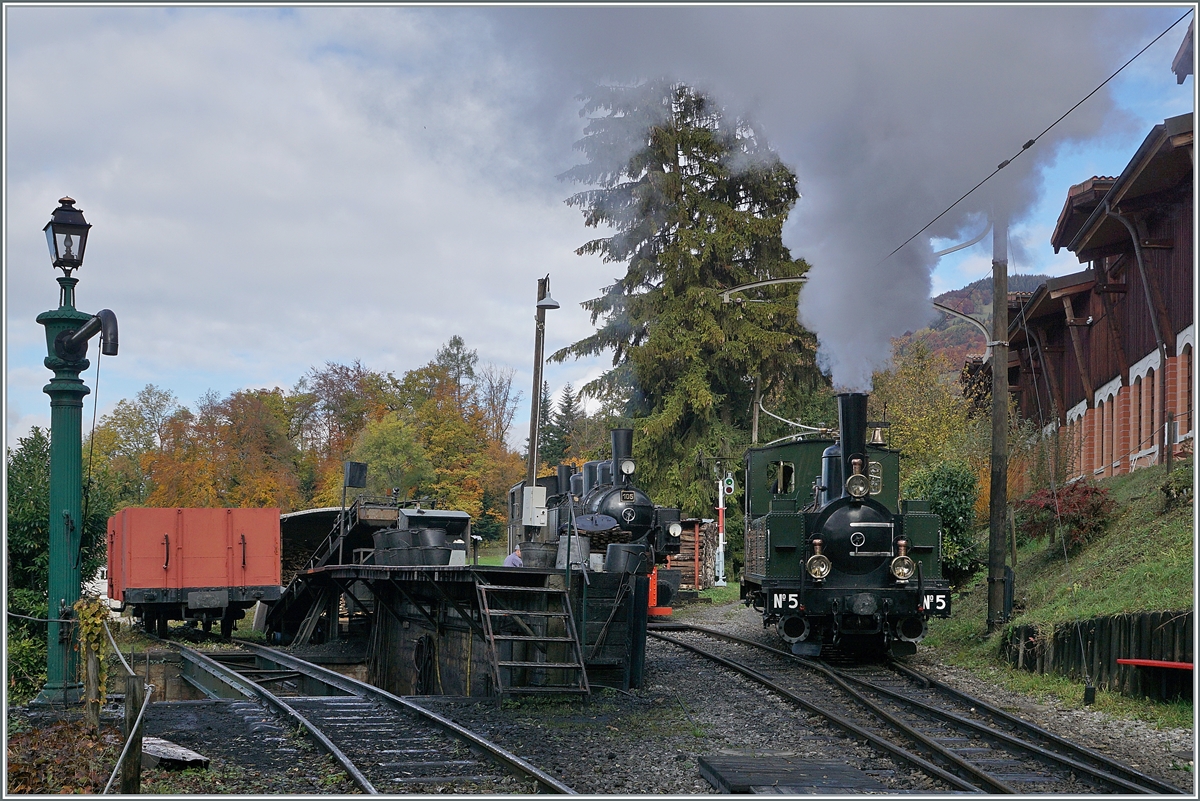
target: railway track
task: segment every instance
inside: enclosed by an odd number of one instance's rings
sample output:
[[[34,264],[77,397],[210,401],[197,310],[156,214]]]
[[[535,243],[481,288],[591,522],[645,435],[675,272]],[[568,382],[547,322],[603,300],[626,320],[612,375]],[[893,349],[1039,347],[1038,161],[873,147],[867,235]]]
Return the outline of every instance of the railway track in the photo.
[[[517,756],[456,723],[400,697],[276,650],[241,642],[239,650],[207,654],[178,645],[184,661],[183,677],[211,697],[263,703],[291,725],[301,727],[335,760],[364,793],[575,793],[572,789]]]
[[[671,626],[673,637],[661,630],[649,632],[653,636],[729,668],[831,721],[852,737],[870,742],[875,748],[922,771],[952,791],[1015,794],[1075,793],[1182,794],[1181,790],[1071,742],[898,664],[834,666],[823,662],[797,657],[773,647],[700,626]]]

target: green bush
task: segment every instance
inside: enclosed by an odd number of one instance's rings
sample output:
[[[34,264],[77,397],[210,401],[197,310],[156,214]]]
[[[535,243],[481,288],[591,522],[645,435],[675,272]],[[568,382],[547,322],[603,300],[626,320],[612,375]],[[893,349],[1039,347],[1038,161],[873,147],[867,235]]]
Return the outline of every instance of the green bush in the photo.
[[[1190,458],[1183,461],[1173,469],[1166,481],[1162,484],[1161,489],[1165,497],[1164,504],[1164,511],[1168,511],[1191,503],[1193,498],[1194,470],[1194,460]]]
[[[47,655],[45,637],[37,638],[17,628],[12,628],[7,632],[6,657],[8,676],[7,698],[9,706],[26,703],[37,695],[47,680],[46,667]]]
[[[904,484],[902,490],[905,498],[928,500],[931,512],[941,516],[943,536],[943,571],[947,578],[956,583],[967,577],[984,564],[972,533],[975,523],[975,505],[978,492],[977,479],[974,471],[966,463],[950,460],[917,469]]]
[[[1019,529],[1027,540],[1053,540],[1054,533],[1059,531],[1069,551],[1075,550],[1098,536],[1112,520],[1116,506],[1107,489],[1089,481],[1079,481],[1058,488],[1054,491],[1042,489],[1015,503],[1014,508]]]

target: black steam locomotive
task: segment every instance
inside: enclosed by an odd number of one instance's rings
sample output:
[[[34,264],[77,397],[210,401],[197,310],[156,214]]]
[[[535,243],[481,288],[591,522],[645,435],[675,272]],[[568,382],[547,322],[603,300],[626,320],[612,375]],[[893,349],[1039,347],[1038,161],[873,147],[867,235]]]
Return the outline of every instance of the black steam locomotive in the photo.
[[[874,425],[872,441],[867,442],[867,394],[838,394],[839,438],[799,440],[749,450],[746,459],[746,565],[741,584],[742,599],[763,614],[764,626],[775,623],[779,634],[797,655],[817,656],[825,647],[861,654],[911,655],[926,633],[928,618],[950,616],[950,586],[942,577],[941,521],[924,500],[899,500],[899,455],[882,444],[882,426]],[[802,483],[812,476],[811,489]]]
[[[569,533],[589,537],[591,551],[604,554],[608,545],[631,545],[634,552],[644,552],[649,565],[664,562],[666,555],[679,554],[682,529],[680,509],[656,506],[648,495],[633,483],[636,465],[632,457],[632,429],[615,429],[611,431],[612,459],[585,462],[580,473],[574,473],[571,465],[559,465],[556,475],[539,478],[534,492],[527,492],[524,481],[509,490],[509,546],[528,540],[553,543]]]

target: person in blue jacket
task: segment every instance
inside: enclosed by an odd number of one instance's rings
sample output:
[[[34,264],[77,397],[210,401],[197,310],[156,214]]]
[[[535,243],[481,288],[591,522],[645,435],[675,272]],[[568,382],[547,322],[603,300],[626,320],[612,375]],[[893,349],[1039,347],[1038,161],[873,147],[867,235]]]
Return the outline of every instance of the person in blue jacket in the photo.
[[[503,566],[508,567],[523,567],[523,562],[521,556],[520,544],[518,543],[514,549],[514,551],[507,556],[503,562]]]

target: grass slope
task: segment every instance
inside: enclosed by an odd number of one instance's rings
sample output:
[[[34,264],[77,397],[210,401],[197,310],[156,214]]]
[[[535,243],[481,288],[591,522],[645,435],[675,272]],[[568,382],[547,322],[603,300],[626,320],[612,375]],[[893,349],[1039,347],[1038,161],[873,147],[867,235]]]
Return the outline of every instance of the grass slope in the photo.
[[[1057,623],[1128,612],[1193,610],[1194,604],[1195,565],[1194,560],[1195,514],[1192,502],[1164,512],[1165,467],[1157,466],[1101,481],[1119,505],[1114,520],[1103,535],[1064,559],[1061,542],[1033,541],[1019,547],[1012,625]],[[931,623],[929,637],[923,642],[944,661],[971,670],[1011,689],[1072,702],[1082,698],[1082,685],[1057,676],[1043,676],[1009,669],[998,657],[1003,632],[989,636],[986,631],[987,607],[986,573],[980,573],[956,594],[953,618]],[[1191,702],[1164,705],[1131,699],[1101,691],[1096,707],[1126,717],[1135,717],[1168,726],[1190,726],[1193,719]],[[1176,464],[1176,471],[1194,471],[1191,458]]]

